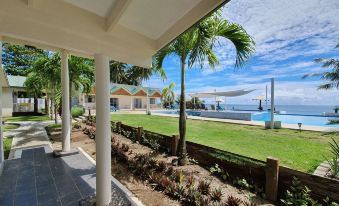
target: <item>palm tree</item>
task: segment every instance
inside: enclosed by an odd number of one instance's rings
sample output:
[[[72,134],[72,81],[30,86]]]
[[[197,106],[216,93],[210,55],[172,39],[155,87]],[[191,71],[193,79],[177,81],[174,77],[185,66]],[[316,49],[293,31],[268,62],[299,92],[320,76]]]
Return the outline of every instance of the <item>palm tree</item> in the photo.
[[[162,68],[146,68],[135,66],[130,65],[123,63],[115,61],[111,61],[110,64],[110,77],[112,82],[123,84],[134,85],[138,86],[142,84],[142,81],[147,80],[153,75],[159,75],[162,80],[166,79],[167,78],[165,72]]]
[[[165,87],[162,91],[162,102],[165,107],[165,108],[169,107],[173,107],[172,106],[175,100],[175,93],[173,89],[174,89],[175,85],[175,84],[173,81],[169,86]]]
[[[339,89],[339,59],[329,58],[330,59],[320,58],[317,59],[315,59],[314,62],[319,63],[321,63],[323,68],[327,68],[332,70],[320,73],[313,73],[304,75],[303,78],[305,78],[311,76],[318,76],[321,78],[319,79],[330,81],[317,87],[319,88],[317,89],[324,90],[335,89]],[[335,48],[339,48],[339,43],[338,43]]]
[[[180,140],[178,149],[179,155],[179,164],[184,166],[187,162],[186,145],[185,138],[186,134],[185,91],[185,70],[186,66],[190,69],[193,65],[198,64],[202,68],[206,59],[211,68],[214,68],[219,62],[217,57],[213,50],[218,43],[219,37],[227,39],[231,41],[235,47],[236,51],[236,60],[235,67],[238,68],[243,66],[246,61],[250,58],[254,51],[254,47],[255,43],[252,39],[242,27],[234,23],[230,23],[226,20],[222,19],[220,11],[215,13],[211,16],[201,21],[196,25],[181,35],[168,45],[159,51],[154,57],[154,66],[157,68],[162,68],[165,57],[174,54],[180,58],[181,72],[181,85],[180,106],[179,129]]]

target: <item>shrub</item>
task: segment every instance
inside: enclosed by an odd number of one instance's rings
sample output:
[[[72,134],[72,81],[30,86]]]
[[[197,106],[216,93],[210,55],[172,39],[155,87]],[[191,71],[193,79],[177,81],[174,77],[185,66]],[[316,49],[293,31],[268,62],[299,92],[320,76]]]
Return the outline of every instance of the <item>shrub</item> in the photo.
[[[220,202],[222,197],[222,192],[220,188],[216,188],[218,189],[214,189],[211,193],[211,200],[213,201]]]
[[[227,200],[225,205],[228,206],[240,206],[241,202],[242,203],[241,199],[236,197],[230,196],[228,196]]]
[[[292,184],[289,190],[287,190],[285,199],[281,199],[282,204],[288,206],[301,206],[306,205],[304,206],[310,205],[314,205],[315,202],[314,201],[310,196],[310,192],[311,192],[306,186],[302,186],[301,183],[301,181],[295,177],[293,177],[292,182]]]
[[[78,117],[83,115],[84,113],[85,112],[83,107],[78,105],[74,106],[73,106],[71,110],[72,117]]]
[[[209,195],[210,191],[210,182],[204,181],[206,180],[201,180],[200,182],[199,180],[198,189],[201,193],[205,195]]]

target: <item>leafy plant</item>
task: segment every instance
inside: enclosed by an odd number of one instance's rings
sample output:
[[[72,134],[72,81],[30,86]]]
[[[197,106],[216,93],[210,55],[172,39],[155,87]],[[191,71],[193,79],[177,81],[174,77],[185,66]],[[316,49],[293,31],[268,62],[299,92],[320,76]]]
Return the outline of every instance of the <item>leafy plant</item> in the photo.
[[[185,202],[189,204],[190,205],[196,205],[197,203],[200,199],[202,195],[196,188],[191,188],[189,189],[188,189],[185,200]]]
[[[339,173],[338,157],[339,156],[336,156],[331,159],[326,161],[328,162],[330,166],[330,171],[333,178],[338,177]]]
[[[225,204],[227,206],[240,206],[240,205],[242,202],[240,198],[235,197],[231,195],[230,197],[229,195]]]
[[[128,152],[129,150],[129,146],[127,144],[123,143],[121,148],[124,152]]]
[[[162,172],[166,171],[167,167],[167,166],[166,162],[162,161],[161,160],[158,164],[157,171]]]
[[[332,138],[331,137],[332,141],[332,142],[329,143],[331,150],[332,154],[335,156],[339,157],[339,143],[338,143]]]
[[[210,191],[210,185],[211,183],[204,180],[201,180],[200,182],[199,180],[198,189],[201,193],[205,195],[209,195]]]
[[[248,190],[252,188],[252,186],[248,183],[246,179],[242,178],[243,179],[237,178],[234,180],[234,184],[239,186],[240,187],[244,189],[247,189]]]
[[[211,195],[211,200],[216,202],[220,202],[222,198],[222,194],[223,196],[221,189],[219,188],[212,190],[211,194],[210,197]]]
[[[85,112],[83,107],[81,106],[75,105],[77,106],[73,106],[71,109],[72,118],[73,117],[78,117],[83,115],[84,113]]]
[[[282,204],[288,206],[303,206],[314,205],[315,203],[315,201],[311,198],[310,193],[311,192],[307,187],[302,185],[300,180],[298,178],[294,177],[293,176],[292,183],[292,184],[289,190],[287,190],[285,199],[281,199]]]
[[[230,177],[228,173],[220,168],[218,164],[214,164],[216,165],[212,167],[209,170],[211,173],[212,174],[217,176],[221,178],[225,181],[229,179]]]

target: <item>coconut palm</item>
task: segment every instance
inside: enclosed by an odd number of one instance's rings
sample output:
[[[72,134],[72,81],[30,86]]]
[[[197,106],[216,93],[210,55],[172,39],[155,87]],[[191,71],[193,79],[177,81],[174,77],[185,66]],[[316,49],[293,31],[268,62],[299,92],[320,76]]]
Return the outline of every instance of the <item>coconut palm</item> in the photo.
[[[147,80],[153,75],[159,75],[162,80],[163,78],[163,80],[167,78],[165,72],[162,68],[146,68],[135,66],[130,65],[123,63],[115,61],[111,61],[110,64],[110,77],[112,82],[123,84],[134,85],[138,86],[142,84],[142,81]]]
[[[243,66],[253,53],[255,44],[251,37],[247,33],[240,25],[229,22],[221,17],[220,11],[215,13],[211,16],[201,21],[173,41],[154,55],[153,63],[156,68],[162,68],[164,60],[168,55],[176,55],[180,58],[181,82],[180,109],[179,126],[179,131],[180,139],[178,151],[179,153],[179,164],[182,165],[186,164],[187,160],[185,136],[186,136],[185,89],[185,71],[186,67],[190,69],[196,64],[203,68],[204,62],[207,60],[208,65],[213,69],[219,62],[217,57],[213,50],[219,43],[220,38],[224,38],[230,40],[233,44],[236,50],[236,58],[235,67],[238,68]]]
[[[162,101],[163,105],[165,108],[169,107],[173,107],[172,106],[175,101],[175,93],[173,89],[174,89],[175,85],[175,84],[173,81],[169,86],[165,87],[162,91]]]
[[[325,68],[331,69],[331,71],[321,72],[323,73],[317,73],[307,74],[302,78],[305,78],[311,76],[317,76],[321,78],[319,79],[325,80],[330,82],[318,86],[318,89],[324,90],[335,89],[339,89],[339,59],[331,58],[325,59],[327,58],[317,58],[319,59],[315,59],[314,62],[322,64],[322,67]],[[339,48],[339,44],[337,44],[335,48]]]

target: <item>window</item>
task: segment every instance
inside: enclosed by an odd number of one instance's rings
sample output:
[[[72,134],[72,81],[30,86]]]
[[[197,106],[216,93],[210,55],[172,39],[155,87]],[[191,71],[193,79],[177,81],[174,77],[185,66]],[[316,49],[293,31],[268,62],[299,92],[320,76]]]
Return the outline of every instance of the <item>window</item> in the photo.
[[[93,101],[92,96],[88,96],[87,101],[88,103],[92,103]]]
[[[119,107],[119,99],[117,98],[110,98],[110,105],[111,107],[115,107],[117,110]]]
[[[142,99],[140,98],[135,98],[134,101],[134,108],[139,109],[143,108],[142,107]]]
[[[156,104],[156,102],[155,98],[150,98],[149,101],[150,99],[150,104],[154,104],[152,105]]]

